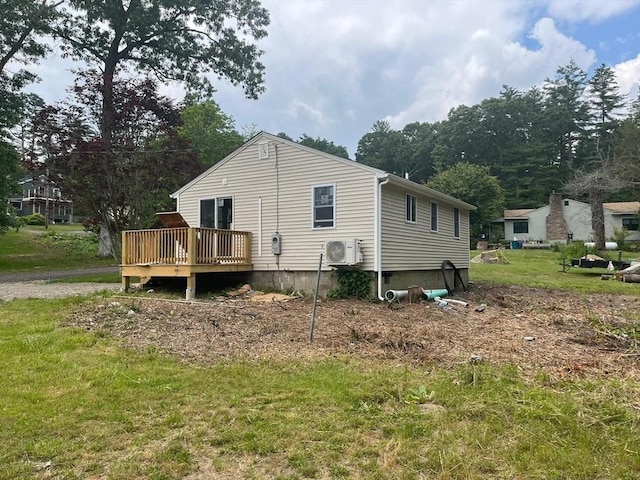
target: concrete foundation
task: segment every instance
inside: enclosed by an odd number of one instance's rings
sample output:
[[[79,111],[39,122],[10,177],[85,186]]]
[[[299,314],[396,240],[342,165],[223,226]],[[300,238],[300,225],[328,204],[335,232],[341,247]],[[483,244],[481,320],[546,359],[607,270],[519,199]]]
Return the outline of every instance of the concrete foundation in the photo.
[[[314,294],[317,277],[317,271],[255,271],[248,274],[248,281],[254,289],[293,290],[309,295]],[[415,285],[427,289],[437,289],[446,288],[440,269],[427,271],[400,271],[383,273],[382,294],[388,290],[405,290],[410,286]],[[319,292],[320,296],[326,296],[328,291],[337,287],[337,277],[328,271],[322,271]],[[371,271],[370,290],[371,297],[377,295],[377,275]],[[465,284],[468,284],[468,269],[458,269]],[[452,288],[454,284],[453,270],[447,270],[447,280]]]

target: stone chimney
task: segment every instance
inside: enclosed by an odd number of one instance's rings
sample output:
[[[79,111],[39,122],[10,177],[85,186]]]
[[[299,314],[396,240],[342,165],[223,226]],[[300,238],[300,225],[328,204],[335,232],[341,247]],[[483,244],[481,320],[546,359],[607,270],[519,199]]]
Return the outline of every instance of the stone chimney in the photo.
[[[562,194],[554,192],[550,194],[549,203],[550,210],[546,220],[546,227],[547,241],[551,242],[566,241],[566,224],[563,213]]]

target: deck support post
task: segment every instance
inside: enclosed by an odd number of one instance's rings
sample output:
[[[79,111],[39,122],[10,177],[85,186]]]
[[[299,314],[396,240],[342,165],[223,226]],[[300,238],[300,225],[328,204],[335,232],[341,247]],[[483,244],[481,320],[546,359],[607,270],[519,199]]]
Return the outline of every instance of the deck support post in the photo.
[[[193,273],[187,277],[186,300],[191,300],[195,299],[196,285],[196,275],[197,274]]]
[[[129,276],[122,276],[122,278],[121,287],[124,292],[128,292],[130,288],[130,281],[131,277]]]

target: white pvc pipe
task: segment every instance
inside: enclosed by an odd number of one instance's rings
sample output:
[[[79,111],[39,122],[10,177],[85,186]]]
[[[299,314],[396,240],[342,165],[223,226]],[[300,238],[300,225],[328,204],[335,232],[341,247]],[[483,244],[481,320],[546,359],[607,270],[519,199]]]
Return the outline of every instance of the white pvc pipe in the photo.
[[[385,292],[384,299],[385,299],[390,302],[397,301],[407,297],[408,293],[408,290],[388,290]]]
[[[386,184],[391,180],[387,175],[384,181],[380,181],[382,177],[376,177],[376,181],[377,185],[375,193],[374,204],[375,215],[374,220],[374,243],[375,269],[377,272],[377,295],[380,301],[384,301],[386,297],[382,295],[383,279],[381,268],[382,263],[381,256],[381,218],[382,186]]]

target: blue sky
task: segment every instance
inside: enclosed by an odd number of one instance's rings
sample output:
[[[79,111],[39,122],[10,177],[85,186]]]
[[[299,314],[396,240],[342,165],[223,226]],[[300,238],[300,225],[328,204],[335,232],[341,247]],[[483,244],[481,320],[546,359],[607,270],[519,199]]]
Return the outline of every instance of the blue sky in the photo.
[[[270,35],[258,43],[265,53],[262,59],[266,66],[266,92],[257,100],[245,99],[240,89],[223,82],[217,82],[216,100],[226,113],[233,116],[239,131],[248,126],[275,134],[282,131],[297,140],[302,134],[324,138],[346,147],[351,157],[355,156],[357,142],[379,120],[388,120],[396,130],[414,121],[431,122],[444,119],[451,108],[461,104],[471,105],[498,94],[502,85],[507,84],[523,90],[539,85],[572,59],[589,72],[603,63],[614,68],[621,91],[636,98],[640,79],[640,0],[476,0],[262,0],[271,15]],[[58,57],[42,62],[37,71],[44,80],[34,88],[49,102],[61,99],[74,78],[67,70],[74,65]],[[165,94],[181,99],[182,91],[178,85],[167,85],[162,88]]]

